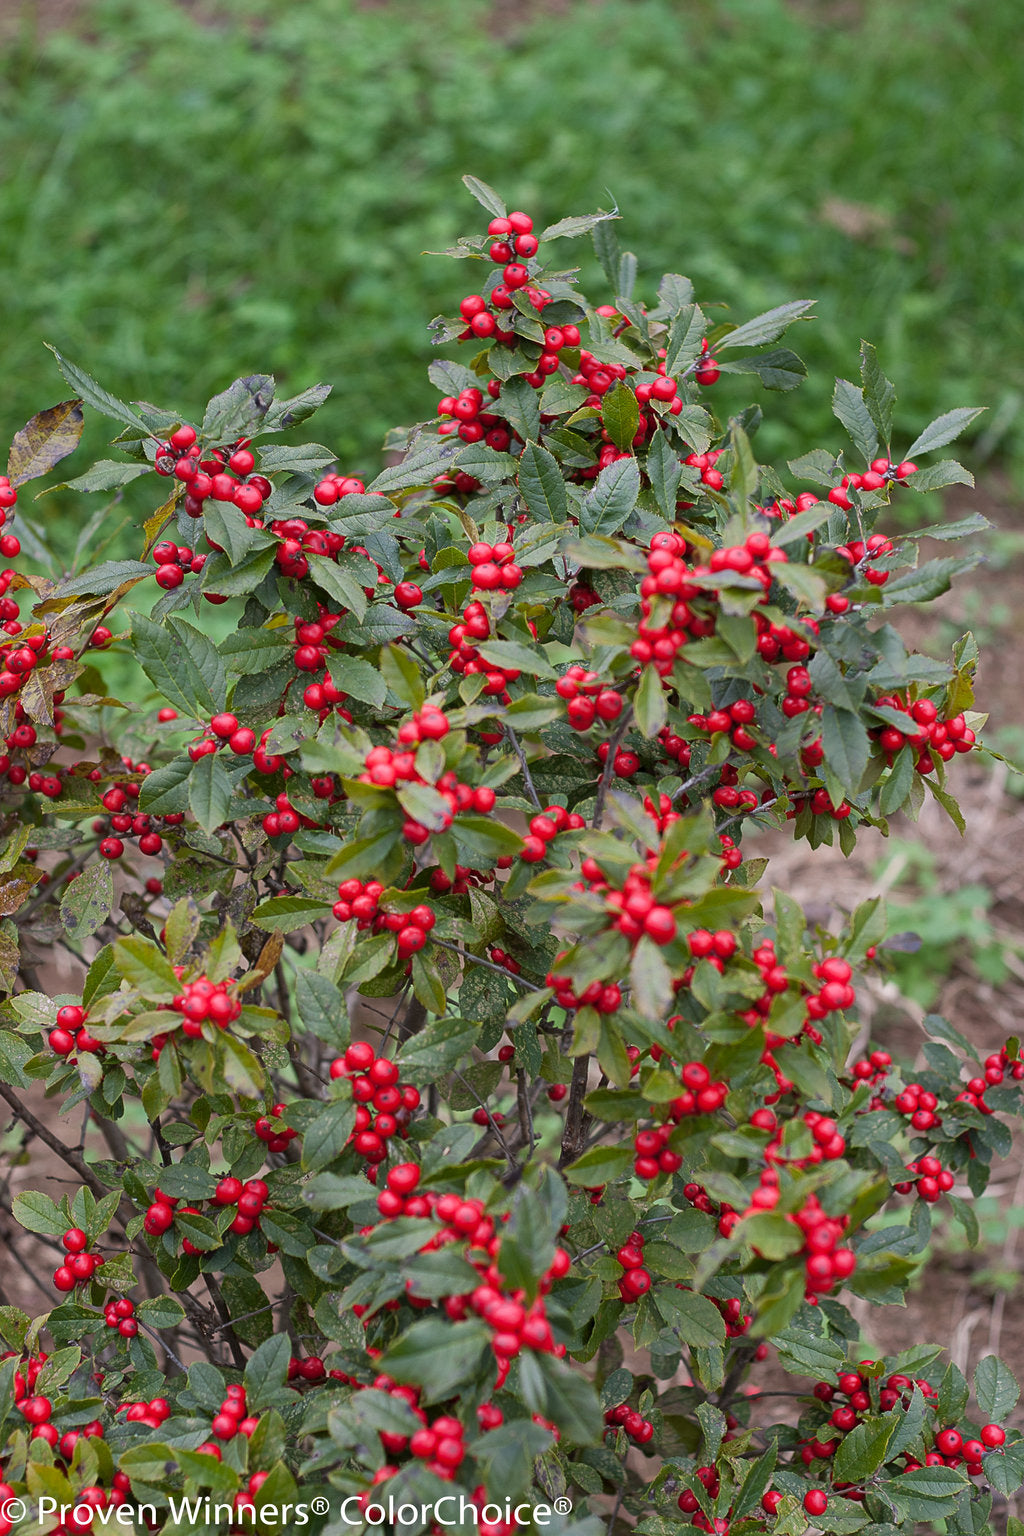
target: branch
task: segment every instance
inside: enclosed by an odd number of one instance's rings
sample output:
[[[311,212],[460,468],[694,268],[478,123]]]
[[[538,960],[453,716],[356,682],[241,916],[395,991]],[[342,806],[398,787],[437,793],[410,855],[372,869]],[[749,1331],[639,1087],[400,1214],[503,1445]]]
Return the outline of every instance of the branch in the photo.
[[[575,1059],[558,1168],[563,1168],[575,1161],[582,1153],[591,1118],[585,1111],[583,1102],[587,1092],[591,1056],[587,1053]]]
[[[512,727],[505,723],[504,728],[505,733],[518,759],[528,794],[539,811],[543,809],[537,794],[523,749]]]
[[[82,1178],[96,1196],[101,1198],[108,1192],[78,1150],[66,1147],[57,1137],[22,1104],[13,1089],[0,1081],[0,1094],[7,1102],[15,1113],[40,1141],[45,1144]]]
[[[603,818],[605,803],[614,771],[614,763],[617,752],[633,720],[633,708],[630,704],[609,741],[609,749],[604,764],[595,802],[595,808],[592,823],[594,830],[599,830]]]

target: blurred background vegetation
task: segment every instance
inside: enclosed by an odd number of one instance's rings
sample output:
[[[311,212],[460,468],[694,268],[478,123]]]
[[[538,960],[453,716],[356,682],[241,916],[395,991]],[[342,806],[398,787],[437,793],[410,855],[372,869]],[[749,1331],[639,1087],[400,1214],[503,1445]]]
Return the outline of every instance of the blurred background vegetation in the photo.
[[[484,178],[541,221],[618,203],[622,244],[640,253],[639,297],[665,268],[684,272],[740,319],[790,297],[817,296],[819,320],[796,338],[813,377],[796,395],[769,397],[762,459],[840,439],[828,409],[833,375],[855,373],[859,337],[873,339],[900,392],[901,425],[908,433],[953,404],[987,404],[979,446],[1011,458],[1024,439],[1024,209],[1020,182],[1022,53],[1017,0],[967,6],[947,0],[451,0],[200,0],[36,0],[0,12],[0,302],[3,318],[0,441],[67,391],[42,343],[48,339],[125,399],[141,396],[194,415],[209,395],[242,372],[273,371],[291,392],[323,378],[336,386],[314,434],[337,449],[346,471],[372,473],[385,429],[433,413],[427,321],[475,286],[474,269],[422,254],[480,227],[480,213],[458,182],[465,171]],[[71,506],[59,496],[40,503],[42,522],[57,536]],[[723,410],[747,403],[752,383],[743,379],[715,392]],[[560,251],[583,261],[598,297],[610,298],[583,242]],[[96,423],[68,472],[82,469],[105,440]]]

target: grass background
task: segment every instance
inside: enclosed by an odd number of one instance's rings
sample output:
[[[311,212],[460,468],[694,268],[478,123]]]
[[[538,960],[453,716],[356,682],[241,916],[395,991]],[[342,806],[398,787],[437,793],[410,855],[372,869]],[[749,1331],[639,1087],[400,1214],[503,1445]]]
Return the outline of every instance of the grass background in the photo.
[[[68,393],[42,343],[48,339],[124,398],[144,397],[194,415],[209,395],[242,372],[273,371],[290,393],[322,378],[336,386],[312,433],[335,448],[346,471],[372,473],[385,429],[433,413],[427,321],[476,286],[473,268],[423,254],[481,226],[458,177],[472,171],[541,221],[618,202],[622,243],[640,254],[640,298],[666,268],[691,275],[702,299],[722,300],[739,319],[790,297],[817,296],[819,321],[794,333],[813,375],[796,395],[761,397],[770,417],[758,446],[763,459],[843,439],[828,410],[833,375],[855,373],[860,336],[874,340],[901,396],[900,423],[908,433],[953,404],[987,404],[980,447],[1015,458],[1024,439],[1023,203],[1020,186],[1022,54],[1017,0],[967,7],[950,0],[864,0],[864,4],[757,0],[505,0],[301,0],[207,0],[197,8],[162,0],[83,0],[50,24],[45,4],[28,5],[8,27],[0,69],[0,443],[35,411]],[[34,513],[60,548],[82,506],[58,495]],[[610,297],[583,240],[559,249],[582,261],[599,299]],[[96,423],[67,473],[81,471],[110,435]],[[714,398],[724,411],[745,404],[755,383],[721,385]]]

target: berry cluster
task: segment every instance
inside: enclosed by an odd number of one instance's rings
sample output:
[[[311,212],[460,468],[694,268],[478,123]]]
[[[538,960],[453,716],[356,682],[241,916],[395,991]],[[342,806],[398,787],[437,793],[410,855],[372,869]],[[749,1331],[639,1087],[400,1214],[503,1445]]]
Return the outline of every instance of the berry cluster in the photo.
[[[271,1108],[269,1116],[258,1116],[252,1127],[257,1138],[264,1142],[269,1153],[283,1153],[299,1133],[285,1123],[287,1107],[284,1103],[277,1103]]]
[[[237,1208],[236,1214],[226,1231],[239,1236],[245,1236],[259,1227],[259,1217],[269,1201],[269,1188],[263,1180],[254,1179],[243,1182],[234,1176],[226,1176],[218,1181],[212,1200],[213,1211],[233,1206]],[[167,1232],[173,1227],[176,1215],[201,1214],[194,1205],[179,1207],[179,1198],[168,1195],[157,1188],[144,1216],[143,1227],[147,1234],[157,1237]],[[182,1245],[185,1252],[194,1255],[199,1251],[186,1237]]]
[[[890,765],[897,754],[907,745],[916,751],[915,768],[919,774],[928,774],[935,771],[935,758],[948,763],[955,755],[969,752],[976,743],[975,733],[967,726],[963,713],[945,719],[941,718],[938,707],[932,699],[925,697],[910,701],[895,695],[885,695],[878,699],[877,704],[907,716],[907,728],[902,729],[893,724],[884,725],[875,734]]]
[[[257,515],[272,491],[271,483],[262,475],[254,474],[255,459],[249,447],[249,438],[240,438],[231,446],[214,448],[204,460],[195,430],[191,426],[183,425],[158,447],[154,467],[158,474],[175,477],[187,487],[185,510],[190,517],[197,518],[202,515],[203,503],[209,498],[219,502],[231,503],[248,516]]]
[[[627,1304],[637,1301],[650,1290],[652,1283],[651,1272],[644,1266],[643,1259],[644,1235],[635,1229],[614,1255],[623,1272],[617,1281],[620,1298]]]
[[[359,930],[371,929],[374,933],[391,932],[396,933],[399,958],[406,959],[424,947],[429,933],[435,925],[436,917],[431,907],[423,903],[406,912],[393,912],[380,908],[379,899],[385,887],[378,881],[363,882],[353,878],[342,882],[338,888],[339,900],[332,906],[333,915],[340,921],[346,922],[354,919]]]
[[[604,1415],[604,1421],[613,1434],[620,1427],[635,1445],[646,1445],[652,1439],[654,1431],[653,1423],[645,1418],[636,1410],[630,1408],[628,1403],[624,1402],[606,1411]]]
[[[482,542],[476,542],[469,547],[468,554],[473,588],[480,591],[513,590],[520,586],[523,576],[522,568],[515,562],[513,545],[507,541],[492,545]]]
[[[121,1297],[105,1303],[104,1318],[108,1328],[117,1330],[121,1337],[132,1338],[138,1334],[139,1324],[134,1314],[136,1304],[128,1297]]]
[[[68,1292],[91,1280],[95,1271],[105,1263],[102,1255],[89,1252],[87,1234],[80,1228],[69,1228],[63,1235],[61,1243],[69,1257],[54,1271],[53,1282],[57,1291]]]
[[[355,1040],[347,1047],[343,1056],[333,1061],[329,1070],[332,1079],[345,1078],[350,1080],[353,1099],[357,1105],[355,1124],[349,1140],[355,1151],[372,1167],[387,1158],[387,1142],[396,1135],[405,1137],[411,1117],[420,1104],[420,1092],[414,1085],[401,1083],[398,1065],[384,1056],[378,1057],[368,1042]]]
[[[102,1053],[104,1048],[101,1042],[86,1029],[87,1012],[81,1005],[66,1005],[57,1010],[56,1027],[48,1033],[48,1042],[54,1053],[60,1056],[68,1056],[76,1049],[81,1052]]]
[[[185,984],[181,993],[172,1000],[169,1007],[183,1015],[182,1031],[190,1039],[202,1038],[202,1024],[208,1021],[224,1029],[241,1015],[242,1003],[228,990],[235,984],[231,981],[211,982],[204,974]]]

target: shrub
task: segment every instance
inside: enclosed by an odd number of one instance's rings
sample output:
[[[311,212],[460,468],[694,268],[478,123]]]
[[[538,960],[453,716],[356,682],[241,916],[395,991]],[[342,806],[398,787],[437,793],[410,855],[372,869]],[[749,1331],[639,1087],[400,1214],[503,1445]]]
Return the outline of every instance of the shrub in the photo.
[[[868,1041],[855,1048],[857,971],[884,961],[885,912],[871,900],[835,932],[811,932],[792,893],[765,890],[754,834],[765,825],[850,852],[860,831],[934,798],[959,822],[945,775],[976,743],[970,634],[945,664],[907,650],[887,611],[937,597],[974,556],[918,561],[917,536],[875,531],[892,498],[970,479],[955,461],[917,462],[951,441],[976,413],[949,411],[900,454],[890,444],[894,390],[865,343],[859,382],[838,381],[833,404],[859,466],[819,446],[778,474],[753,458],[759,405],[722,425],[709,407],[722,372],[789,390],[804,370],[779,337],[811,307],[795,301],[738,326],[704,315],[686,278],[669,273],[645,306],[606,212],[543,230],[468,177],[491,223],[453,249],[478,277],[434,339],[465,342],[467,362],[434,361],[438,418],[388,439],[390,462],[368,486],[345,474],[328,447],[279,441],[325,400],[325,385],[280,401],[269,375],[236,380],[193,427],[171,410],[122,402],[58,354],[74,398],[36,415],[12,444],[1,551],[16,558],[15,492],[74,450],[86,406],[118,422],[117,453],[68,483],[82,493],[163,477],[138,561],[101,562],[66,580],[4,572],[5,818],[1,1091],[24,1130],[64,1160],[75,1186],[59,1200],[29,1187],[12,1212],[58,1256],[47,1314],[0,1309],[5,1491],[69,1532],[135,1509],[148,1528],[480,1529],[597,1532],[639,1516],[643,1530],[888,1532],[915,1524],[976,1533],[1024,1474],[1024,1441],[1001,1425],[1018,1395],[1008,1368],[988,1356],[972,1384],[921,1340],[891,1358],[866,1359],[844,1293],[880,1305],[901,1301],[939,1206],[971,1233],[992,1158],[1006,1152],[1024,1070],[1014,1040],[982,1065],[952,1025],[934,1016],[916,1077]],[[558,261],[559,240],[591,232],[615,301],[592,307]],[[747,1378],[769,1349],[802,1384],[799,1422],[777,1422]],[[153,688],[145,706],[118,706],[102,685],[110,651],[126,656]],[[52,996],[49,945],[73,953],[83,977],[78,994]],[[148,615],[118,607],[153,576],[161,590]],[[228,602],[235,626],[215,645],[203,619]],[[985,526],[977,516],[930,532],[952,540]],[[86,1113],[84,1150],[65,1117]],[[61,1116],[41,1117],[41,1086]]]

